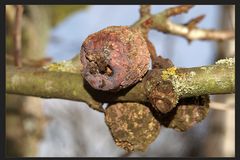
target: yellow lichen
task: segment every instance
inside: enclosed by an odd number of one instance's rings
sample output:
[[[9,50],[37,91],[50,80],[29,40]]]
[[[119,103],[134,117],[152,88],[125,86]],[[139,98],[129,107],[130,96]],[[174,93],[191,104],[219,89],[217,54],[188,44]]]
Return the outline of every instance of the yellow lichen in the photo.
[[[62,72],[69,72],[74,73],[78,72],[78,68],[74,65],[73,65],[72,61],[62,61],[60,62],[54,63],[44,66],[43,68],[49,71]]]
[[[169,67],[171,68],[167,68],[167,69],[162,71],[162,75],[161,76],[163,80],[167,80],[170,76],[174,76],[176,73],[176,67]]]

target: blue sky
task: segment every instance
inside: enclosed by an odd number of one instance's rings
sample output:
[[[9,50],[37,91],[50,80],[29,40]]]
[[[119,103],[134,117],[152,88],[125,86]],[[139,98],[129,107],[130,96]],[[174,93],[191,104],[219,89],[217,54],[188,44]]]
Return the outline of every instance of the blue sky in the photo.
[[[82,43],[89,34],[96,32],[108,26],[115,25],[132,25],[139,17],[139,5],[94,5],[83,11],[73,13],[51,31],[51,36],[48,45],[46,49],[47,55],[53,57],[55,61],[69,59],[79,52]],[[212,64],[217,53],[216,52],[217,43],[212,41],[194,41],[189,45],[187,41],[181,37],[165,34],[152,30],[149,34],[150,39],[156,47],[157,53],[172,60],[177,67],[190,67]],[[205,18],[199,25],[199,27],[206,28],[220,28],[220,6],[214,5],[197,5],[186,14],[183,14],[173,17],[172,20],[177,23],[185,23],[190,19],[198,16],[202,14],[206,14]],[[172,7],[172,5],[152,5],[152,13],[156,13],[166,8]]]

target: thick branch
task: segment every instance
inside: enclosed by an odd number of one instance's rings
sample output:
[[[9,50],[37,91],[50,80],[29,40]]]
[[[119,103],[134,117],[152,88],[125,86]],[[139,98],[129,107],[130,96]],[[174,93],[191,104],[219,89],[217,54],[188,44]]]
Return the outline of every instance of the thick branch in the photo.
[[[165,70],[160,73],[160,76],[165,80],[170,80],[174,88],[175,93],[181,98],[183,98],[202,95],[209,94],[219,94],[234,93],[235,91],[235,60],[232,58],[228,58],[230,59],[226,59],[217,61],[215,65],[204,66],[200,67],[186,68],[178,68],[172,67]]]
[[[93,108],[96,109],[100,108],[101,104],[93,99],[91,95],[87,91],[84,87],[84,81],[82,77],[78,74],[69,73],[65,72],[52,72],[41,69],[37,69],[27,68],[18,69],[12,66],[7,66],[6,77],[6,92],[9,93],[40,97],[47,98],[57,98],[73,100],[81,101],[85,102]]]
[[[169,18],[176,15],[189,11],[193,6],[189,5],[182,5],[184,6],[179,6],[168,9],[165,10],[157,14],[153,15],[147,15],[143,17],[138,21],[134,24],[133,23],[132,27],[138,27],[142,29],[143,33],[147,32],[150,28],[158,30],[158,31],[183,37],[190,41],[195,40],[224,40],[231,39],[235,37],[235,32],[233,31],[221,30],[205,29],[201,29],[196,26],[203,18],[203,16],[200,16],[189,21],[188,23],[184,24],[177,24],[171,21]]]
[[[148,100],[146,93],[147,88],[146,88],[144,83],[148,83],[148,81],[144,81],[140,82],[131,88],[126,89],[116,93],[112,93],[94,90],[85,82],[80,74],[74,73],[49,71],[41,69],[21,68],[21,69],[11,66],[6,66],[6,93],[41,97],[48,98],[57,98],[73,100],[86,102],[88,104],[94,109],[102,111],[100,102],[132,101],[133,102],[147,102]],[[235,62],[231,59],[217,61],[217,64],[203,67],[185,68],[169,68],[164,70],[160,70],[159,75],[162,79],[171,81],[176,93],[180,98],[210,94],[226,94],[235,92]],[[158,76],[154,78],[158,81]],[[153,70],[148,72],[153,72]]]

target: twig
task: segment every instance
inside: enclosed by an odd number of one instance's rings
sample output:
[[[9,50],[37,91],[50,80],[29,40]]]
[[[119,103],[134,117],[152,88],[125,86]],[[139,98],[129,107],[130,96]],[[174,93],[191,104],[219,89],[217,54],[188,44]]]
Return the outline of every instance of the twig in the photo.
[[[187,39],[188,41],[197,40],[213,40],[218,41],[231,39],[235,37],[235,35],[234,31],[223,30],[203,29],[196,27],[196,24],[203,19],[203,16],[200,16],[192,20],[190,20],[191,25],[189,24],[177,24],[171,21],[169,17],[174,16],[188,11],[194,6],[190,5],[181,5],[183,6],[178,6],[173,8],[167,9],[157,14],[153,15],[148,15],[143,17],[134,24],[133,23],[132,27],[140,28],[144,34],[150,29],[155,29],[159,31],[164,33],[171,34],[183,37]]]
[[[141,5],[140,8],[140,16],[142,17],[152,14],[150,13],[151,5]]]
[[[142,31],[142,35],[143,34],[148,46],[148,50],[149,50],[152,62],[156,59],[157,55],[156,50],[154,46],[149,39],[148,36],[149,29],[148,28],[144,28]],[[144,17],[152,15],[151,14],[151,5],[141,5],[140,8],[140,19],[144,18]],[[135,27],[134,25],[131,27]]]
[[[196,27],[196,25],[202,21],[204,19],[205,15],[201,15],[197,17],[192,19],[188,22],[185,24],[183,25],[187,26],[190,30]]]
[[[20,67],[22,66],[21,57],[20,58],[21,54],[22,46],[21,40],[22,36],[21,32],[22,26],[22,22],[23,6],[21,5],[16,5],[15,23],[14,28],[13,36],[14,46],[14,57],[15,57],[14,61],[16,66]]]
[[[235,37],[234,32],[230,31],[219,30],[201,29],[197,28],[193,29],[191,29],[186,26],[173,23],[170,21],[169,20],[166,24],[166,31],[172,34],[184,37],[185,38],[188,40],[192,41],[193,40],[214,40],[219,41],[224,40],[231,39]],[[161,28],[160,26],[156,26],[156,29],[160,29]]]
[[[169,17],[181,14],[182,13],[186,13],[194,6],[192,5],[183,5],[181,6],[180,6],[169,8],[164,11],[165,12],[165,16],[168,17]]]
[[[209,107],[210,105],[211,110],[212,109],[223,111],[228,111],[233,109],[233,107],[228,104],[217,102],[210,102]]]

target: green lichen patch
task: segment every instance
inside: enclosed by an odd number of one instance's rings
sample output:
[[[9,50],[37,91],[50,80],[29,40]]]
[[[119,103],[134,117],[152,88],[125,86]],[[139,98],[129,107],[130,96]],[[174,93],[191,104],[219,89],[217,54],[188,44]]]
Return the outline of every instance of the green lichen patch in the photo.
[[[235,80],[234,68],[235,68],[234,62],[233,58],[232,60],[227,60],[221,61],[214,65],[200,67],[196,67],[191,69],[183,69],[179,68],[176,72],[177,73],[169,78],[172,83],[174,87],[175,92],[180,96],[178,97],[191,97],[195,95],[212,94],[221,94],[225,92],[226,92],[226,90],[234,92]]]
[[[221,59],[216,62],[215,64],[220,65],[234,66],[235,64],[235,58],[224,58],[226,59]]]
[[[149,145],[150,144],[155,140],[159,133],[160,129],[160,123],[155,119],[150,110],[147,106],[137,103],[118,103],[108,106],[105,112],[105,121],[108,126],[110,130],[116,145],[122,148],[127,151],[145,151]]]
[[[191,84],[193,81],[193,79],[196,75],[197,74],[193,71],[192,71],[188,73],[182,73],[176,74],[171,76],[171,82],[172,82],[175,93],[179,95],[185,95],[191,93],[191,91],[197,90],[198,88],[198,86],[196,85],[191,85]]]

